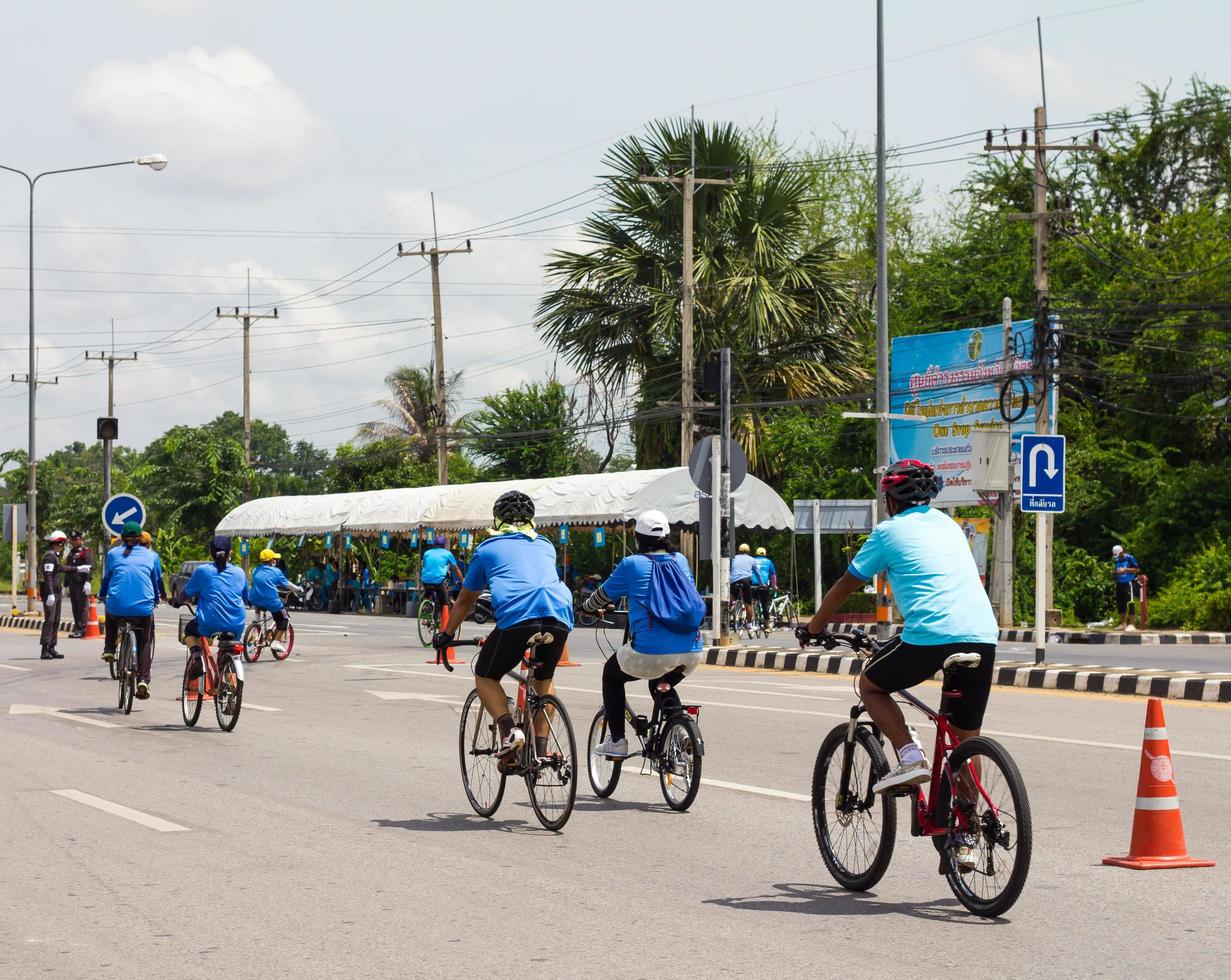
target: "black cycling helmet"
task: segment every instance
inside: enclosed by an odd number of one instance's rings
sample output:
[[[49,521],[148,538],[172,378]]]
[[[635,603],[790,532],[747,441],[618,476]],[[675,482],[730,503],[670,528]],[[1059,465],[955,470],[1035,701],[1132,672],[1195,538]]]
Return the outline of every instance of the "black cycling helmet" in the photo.
[[[530,522],[535,514],[535,506],[533,500],[527,495],[519,491],[512,490],[504,493],[496,501],[493,508],[493,517],[498,523],[507,524],[524,524]]]
[[[914,505],[926,504],[940,492],[940,483],[932,467],[926,463],[913,459],[905,459],[891,464],[885,472],[880,482],[880,490],[889,496],[903,503]]]

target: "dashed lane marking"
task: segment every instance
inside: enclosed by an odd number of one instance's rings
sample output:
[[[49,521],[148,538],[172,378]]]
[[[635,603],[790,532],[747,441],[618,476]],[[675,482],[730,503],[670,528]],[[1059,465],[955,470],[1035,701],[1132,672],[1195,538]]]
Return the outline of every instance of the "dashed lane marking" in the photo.
[[[133,822],[159,832],[186,832],[190,829],[141,811],[73,789],[50,790],[53,794]]]
[[[31,668],[15,665],[0,663],[0,668],[8,669],[18,671],[30,671]]]
[[[382,700],[413,700],[447,704],[461,706],[463,701],[446,696],[426,693],[383,691],[369,690],[368,693]]]
[[[52,707],[18,704],[12,704],[9,711],[9,715],[44,715],[91,726],[105,728],[118,728],[123,726],[114,723]]]

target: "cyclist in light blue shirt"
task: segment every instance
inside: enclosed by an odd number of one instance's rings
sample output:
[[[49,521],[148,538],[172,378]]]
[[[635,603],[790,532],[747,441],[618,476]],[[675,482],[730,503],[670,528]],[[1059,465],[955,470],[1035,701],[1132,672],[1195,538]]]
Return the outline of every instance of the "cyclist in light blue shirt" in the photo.
[[[700,630],[687,634],[675,632],[654,621],[648,611],[654,563],[674,562],[682,568],[689,582],[693,582],[693,575],[686,559],[671,542],[669,521],[661,511],[643,512],[636,520],[634,532],[638,554],[624,558],[605,582],[584,601],[583,609],[592,613],[612,604],[613,600],[623,597],[628,599],[628,623],[624,645],[606,661],[601,679],[608,736],[595,750],[597,754],[622,759],[629,755],[625,721],[625,684],[638,678],[648,680],[650,695],[656,701],[679,700],[674,688],[700,664],[703,647]],[[671,686],[670,693],[660,694],[656,688],[661,680]]]
[[[730,597],[733,602],[742,601],[745,607],[746,622],[753,622],[753,599],[754,577],[757,571],[756,563],[751,554],[750,546],[746,543],[741,543],[738,548],[738,554],[732,559],[730,578]]]
[[[423,595],[434,599],[438,606],[452,608],[452,600],[447,583],[450,578],[460,584],[462,577],[457,559],[447,547],[447,538],[443,535],[436,535],[433,547],[423,554],[420,577],[423,587]]]
[[[211,540],[210,551],[211,563],[199,565],[171,603],[177,607],[190,600],[196,599],[197,606],[195,618],[185,627],[185,641],[189,646],[193,661],[188,672],[189,679],[200,678],[204,672],[200,639],[226,632],[238,638],[243,634],[246,623],[246,605],[249,600],[248,579],[242,568],[229,563],[232,545],[231,537],[219,534]]]
[[[107,610],[102,660],[115,661],[117,638],[121,621],[126,621],[131,627],[137,642],[137,682],[135,696],[142,700],[149,698],[154,636],[154,611],[163,588],[161,563],[157,553],[141,544],[141,526],[131,521],[124,524],[122,531],[122,543],[110,549],[105,558],[100,594]]]
[[[761,621],[767,631],[769,627],[771,594],[771,588],[777,588],[777,580],[776,567],[773,561],[768,557],[766,548],[758,547],[754,558],[753,591]]]
[[[268,611],[275,625],[274,637],[270,645],[275,653],[285,653],[285,640],[289,622],[280,591],[302,592],[301,588],[291,583],[277,563],[281,555],[266,547],[259,554],[260,563],[252,572],[249,600],[254,609]]]

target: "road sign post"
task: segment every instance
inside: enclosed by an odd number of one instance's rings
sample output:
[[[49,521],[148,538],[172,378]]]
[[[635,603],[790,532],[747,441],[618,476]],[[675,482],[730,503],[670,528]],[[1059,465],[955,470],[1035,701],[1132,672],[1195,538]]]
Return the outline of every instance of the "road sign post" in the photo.
[[[132,520],[143,526],[146,519],[146,509],[142,501],[133,494],[119,493],[108,498],[101,509],[101,516],[104,530],[107,535],[116,537],[120,535],[124,524]]]
[[[1048,514],[1062,513],[1065,509],[1066,441],[1064,435],[1023,434],[1020,454],[1021,468],[1021,508],[1023,512],[1034,512],[1036,517],[1035,622],[1035,664],[1043,664],[1046,638],[1046,574],[1047,552],[1045,526]]]

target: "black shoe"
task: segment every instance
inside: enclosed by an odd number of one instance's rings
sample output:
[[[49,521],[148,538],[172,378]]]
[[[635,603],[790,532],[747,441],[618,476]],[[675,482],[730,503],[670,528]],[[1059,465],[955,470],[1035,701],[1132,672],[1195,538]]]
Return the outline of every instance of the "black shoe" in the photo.
[[[204,673],[203,665],[201,659],[198,657],[193,659],[188,671],[188,679],[193,680],[201,678]]]
[[[53,648],[48,651],[48,655],[49,659],[64,659],[64,655],[60,653]]]
[[[40,659],[45,660],[53,659],[53,655],[46,649],[41,650]]]

